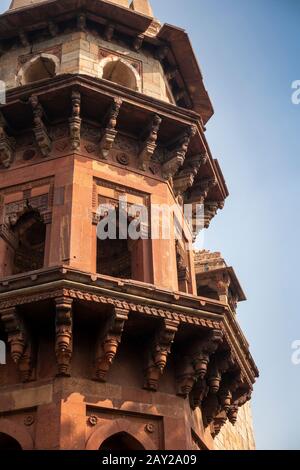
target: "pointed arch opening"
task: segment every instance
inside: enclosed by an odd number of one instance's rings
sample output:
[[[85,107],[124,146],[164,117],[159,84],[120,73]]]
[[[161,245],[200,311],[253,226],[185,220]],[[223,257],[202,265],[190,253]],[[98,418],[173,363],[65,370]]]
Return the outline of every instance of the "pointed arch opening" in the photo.
[[[103,442],[99,448],[99,450],[106,451],[134,451],[145,450],[142,444],[130,434],[126,432],[119,432],[109,437]]]
[[[19,442],[15,439],[6,433],[0,432],[0,451],[4,451],[8,450],[11,451],[15,451],[22,450],[22,448]]]

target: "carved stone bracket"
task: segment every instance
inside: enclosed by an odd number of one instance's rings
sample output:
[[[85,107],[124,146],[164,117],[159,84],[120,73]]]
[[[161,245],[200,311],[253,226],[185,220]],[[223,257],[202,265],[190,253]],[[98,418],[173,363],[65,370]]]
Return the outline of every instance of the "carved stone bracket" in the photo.
[[[114,142],[117,135],[116,127],[117,123],[117,119],[119,114],[122,103],[122,100],[119,98],[115,98],[105,120],[106,124],[101,137],[100,142],[100,155],[102,159],[106,160],[112,147]]]
[[[58,27],[56,23],[52,21],[49,21],[48,24],[48,30],[50,34],[53,38],[57,36],[58,32]]]
[[[142,48],[145,36],[142,34],[138,34],[134,39],[132,45],[133,50],[137,52],[139,52],[141,49]]]
[[[16,143],[14,138],[8,136],[7,131],[7,124],[2,114],[0,112],[0,164],[5,168],[9,168],[12,163],[14,159],[15,153],[15,147]]]
[[[211,424],[220,411],[220,405],[216,394],[213,394],[209,393],[202,403],[202,413],[204,421],[204,425],[207,426]]]
[[[140,151],[138,158],[139,162],[139,168],[145,171],[149,168],[149,165],[151,161],[152,155],[153,155],[157,145],[156,144],[158,136],[158,133],[162,120],[159,115],[154,115],[153,119],[147,130],[145,134],[146,136],[141,146]]]
[[[176,196],[181,196],[193,185],[195,178],[199,171],[200,167],[206,163],[207,159],[207,154],[202,155],[195,155],[191,157],[187,160],[185,160],[183,167],[178,173],[174,179],[174,191]]]
[[[178,328],[179,322],[165,319],[163,320],[154,337],[148,351],[147,363],[145,371],[146,380],[145,383],[144,388],[154,391],[158,391],[158,386],[159,380],[162,375],[167,363],[168,356],[171,351],[171,346]]]
[[[215,353],[223,339],[222,331],[218,330],[213,330],[209,332],[205,338],[194,344],[191,350],[191,356],[192,362],[195,372],[196,377],[202,379],[206,377],[209,361],[210,363],[210,356]]]
[[[95,362],[96,362],[96,369],[95,373],[97,381],[106,382],[108,372],[115,357],[120,343],[125,323],[128,318],[128,311],[120,308],[114,308],[113,312],[107,321],[104,327],[101,331],[97,342]]]
[[[222,376],[229,368],[232,363],[231,353],[221,353],[219,354],[215,354],[211,360],[209,366],[207,382],[208,382],[209,388],[211,394],[216,394],[219,392]]]
[[[232,403],[227,412],[228,418],[231,423],[233,426],[236,424],[238,416],[239,408],[246,404],[251,398],[251,396],[252,390],[248,389],[238,389],[237,391],[233,392],[233,396]]]
[[[195,126],[190,126],[184,133],[179,140],[175,145],[173,150],[171,151],[168,159],[163,164],[163,177],[169,180],[173,180],[173,178],[176,174],[179,169],[184,163],[191,139],[195,135],[197,130]]]
[[[82,120],[81,120],[80,116],[81,96],[79,91],[73,90],[72,93],[72,116],[69,120],[70,131],[71,145],[72,150],[76,151],[80,146],[81,130],[81,124]]]
[[[209,201],[205,203],[204,212],[204,224],[205,228],[209,228],[211,221],[216,215],[218,210],[221,209],[223,209],[224,205],[224,203],[223,202],[219,202]]]
[[[30,46],[30,43],[27,33],[21,30],[19,33],[19,37],[21,44],[23,47],[27,47]]]
[[[46,157],[50,154],[52,147],[52,142],[46,127],[43,121],[45,114],[42,106],[39,101],[37,96],[33,95],[30,98],[30,103],[32,107],[34,120],[34,125],[33,130],[36,140],[38,146],[43,156]]]
[[[25,326],[23,319],[20,317],[15,308],[12,308],[0,311],[0,315],[1,319],[4,324],[5,330],[8,335],[8,342],[10,345],[11,356],[15,364],[17,364],[21,375],[22,382],[27,382],[33,379],[33,369],[34,358],[32,341],[28,331]]]
[[[226,424],[227,420],[227,416],[225,412],[223,411],[222,411],[214,418],[213,425],[213,430],[212,435],[214,439],[220,432],[223,426]]]
[[[203,380],[206,376],[211,355],[216,351],[223,338],[222,331],[214,329],[206,336],[193,342],[189,346],[184,354],[177,361],[177,394],[183,396],[188,396],[193,389],[195,384]],[[191,398],[192,403],[201,402],[206,393],[202,393],[206,388],[203,382],[197,387]]]
[[[73,345],[73,335],[72,328],[73,324],[72,311],[72,299],[62,297],[55,299],[56,307],[56,338],[55,349],[58,371],[57,375],[62,376],[70,376],[70,367],[72,355]]]
[[[106,26],[105,25],[104,33],[104,37],[109,43],[112,39],[114,34],[115,29],[115,25],[112,23],[108,22]]]

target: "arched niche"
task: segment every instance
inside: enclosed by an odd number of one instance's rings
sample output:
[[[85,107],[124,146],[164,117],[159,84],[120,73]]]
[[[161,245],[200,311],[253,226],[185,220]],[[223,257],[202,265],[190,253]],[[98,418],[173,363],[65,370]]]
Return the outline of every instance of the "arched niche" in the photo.
[[[17,74],[17,81],[18,85],[25,85],[42,80],[52,78],[59,73],[60,63],[58,57],[52,54],[47,54],[44,53],[32,58],[24,64]]]
[[[129,62],[122,58],[116,57],[107,57],[101,61],[99,65],[100,71],[100,78],[110,81],[135,91],[141,91],[141,77],[137,71]]]

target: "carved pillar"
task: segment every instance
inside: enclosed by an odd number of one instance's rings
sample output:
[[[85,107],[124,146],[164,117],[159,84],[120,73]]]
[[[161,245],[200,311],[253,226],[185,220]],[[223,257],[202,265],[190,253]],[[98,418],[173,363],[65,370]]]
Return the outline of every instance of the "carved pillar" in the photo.
[[[56,340],[55,349],[58,371],[57,376],[70,376],[70,367],[72,355],[73,345],[73,333],[72,328],[73,324],[72,311],[72,299],[63,297],[55,299],[56,307]]]
[[[15,307],[14,307],[0,311],[1,320],[4,324],[6,333],[8,334],[8,341],[10,348],[11,356],[15,364],[17,364],[21,375],[22,382],[27,382],[33,379],[33,368],[34,358],[32,341],[28,331],[25,326],[24,322],[17,312]]]
[[[106,382],[108,372],[115,357],[120,343],[125,323],[128,318],[128,311],[120,308],[115,307],[113,312],[106,322],[99,335],[96,348],[96,357],[95,355],[96,368],[95,374],[97,381]]]
[[[71,145],[72,150],[76,151],[80,146],[81,130],[81,123],[80,112],[81,100],[81,96],[79,91],[73,90],[72,93],[72,116],[69,120],[70,131]]]
[[[178,328],[179,322],[165,319],[163,320],[152,341],[147,356],[147,363],[145,373],[146,378],[144,388],[154,391],[158,391],[159,380],[163,373],[167,363],[168,356],[171,351],[171,346]]]

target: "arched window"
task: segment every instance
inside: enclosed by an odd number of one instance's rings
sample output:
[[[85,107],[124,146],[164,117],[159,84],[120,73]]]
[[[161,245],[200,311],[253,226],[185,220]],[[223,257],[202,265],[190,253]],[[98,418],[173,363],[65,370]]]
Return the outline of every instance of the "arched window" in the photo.
[[[22,450],[22,448],[18,441],[9,435],[4,433],[0,432],[0,451],[3,450],[9,450],[13,451]]]
[[[111,436],[104,441],[98,450],[107,451],[134,451],[145,450],[141,443],[128,433],[124,432],[120,432]]]
[[[55,76],[58,72],[59,63],[59,59],[55,56],[50,54],[40,54],[39,56],[35,57],[30,60],[22,67],[18,73],[17,78],[19,84],[24,85],[32,83],[37,81],[51,78]]]
[[[136,70],[128,63],[121,59],[115,60],[111,59],[104,64],[103,69],[102,78],[113,82],[133,90],[139,90],[140,86],[138,86],[140,79]]]
[[[45,243],[46,235],[46,226],[42,220],[39,212],[32,209],[24,213],[17,221],[12,228],[17,240],[18,245],[15,251],[13,266],[13,274],[17,274],[40,269],[44,266]]]

